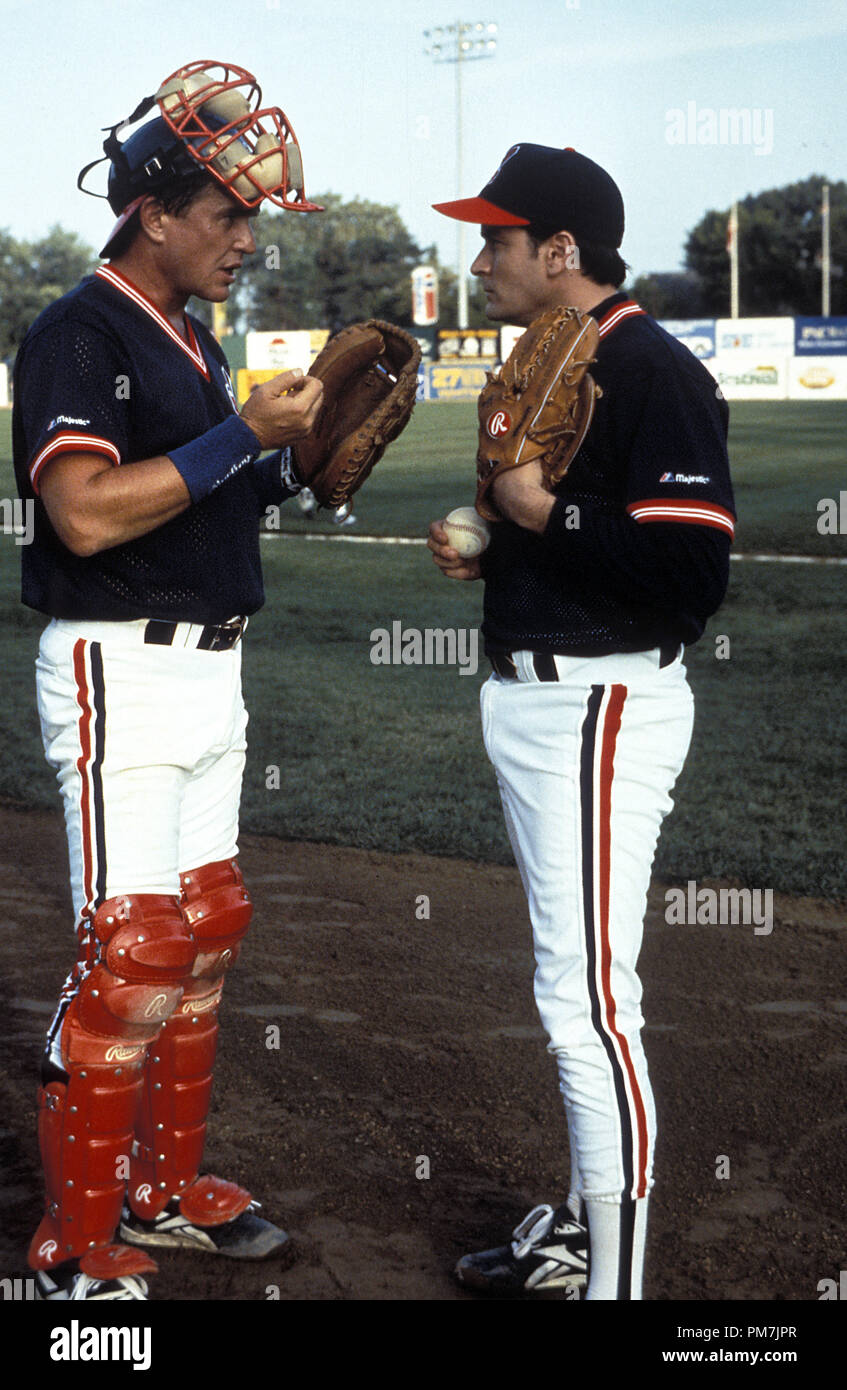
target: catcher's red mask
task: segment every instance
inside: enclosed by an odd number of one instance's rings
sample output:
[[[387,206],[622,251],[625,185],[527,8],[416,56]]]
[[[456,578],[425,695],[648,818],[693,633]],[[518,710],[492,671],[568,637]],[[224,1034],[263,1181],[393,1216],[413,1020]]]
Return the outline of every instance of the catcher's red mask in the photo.
[[[261,90],[252,74],[236,65],[202,60],[182,66],[161,85],[154,98],[171,130],[187,145],[193,158],[202,165],[245,207],[254,208],[266,199],[285,209],[304,211],[324,210],[304,197],[301,149],[286,115],[277,107],[261,107]]]
[[[103,145],[105,158],[111,160],[108,198],[115,211],[125,213],[131,204],[154,192],[166,181],[201,166],[238,202],[250,210],[267,200],[284,209],[308,212],[324,210],[305,198],[301,149],[288,119],[278,107],[261,107],[261,89],[252,73],[233,64],[202,60],[181,67],[164,81],[155,94],[142,100],[129,117],[110,128]],[[118,134],[150,112],[158,106],[163,141],[160,137],[156,120],[122,144]],[[88,193],[83,180],[99,159],[81,171],[77,187]]]

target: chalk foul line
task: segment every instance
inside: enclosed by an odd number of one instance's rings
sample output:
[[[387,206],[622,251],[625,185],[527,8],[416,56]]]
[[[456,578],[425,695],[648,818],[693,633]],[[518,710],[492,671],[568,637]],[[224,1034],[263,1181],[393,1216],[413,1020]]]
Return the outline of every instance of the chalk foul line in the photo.
[[[358,544],[409,546],[426,546],[426,538],[418,538],[390,536],[356,535],[348,532],[330,533],[289,532],[269,530],[261,532],[261,539],[302,540],[313,542],[340,542]],[[847,565],[847,558],[823,556],[787,555],[768,553],[731,553],[730,561],[741,562],[832,565]]]

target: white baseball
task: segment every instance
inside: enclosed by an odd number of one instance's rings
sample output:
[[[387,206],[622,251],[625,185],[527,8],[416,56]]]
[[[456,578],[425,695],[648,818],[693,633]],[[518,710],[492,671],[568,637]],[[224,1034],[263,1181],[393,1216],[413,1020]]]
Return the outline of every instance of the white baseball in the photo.
[[[487,521],[472,507],[460,507],[450,512],[443,523],[443,528],[447,535],[449,544],[463,558],[471,558],[479,555],[487,548],[492,532]]]

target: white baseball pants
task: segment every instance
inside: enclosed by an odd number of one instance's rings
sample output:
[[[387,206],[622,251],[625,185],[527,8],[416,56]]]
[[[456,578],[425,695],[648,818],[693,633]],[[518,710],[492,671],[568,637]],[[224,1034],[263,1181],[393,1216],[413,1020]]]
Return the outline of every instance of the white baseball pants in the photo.
[[[92,914],[99,902],[123,894],[180,894],[179,873],[236,855],[241,784],[245,759],[247,717],[241,693],[241,644],[226,652],[144,644],[143,621],[122,623],[53,621],[43,633],[36,665],[39,714],[46,757],[56,770],[64,801],[74,907],[78,924]]]
[[[530,653],[513,653],[518,679],[492,675],[481,689],[483,738],[497,777],[508,832],[527,898],[534,939],[536,1003],[557,1063],[570,1134],[572,1159],[571,1190],[589,1204],[626,1204],[629,1242],[639,1239],[637,1201],[645,1199],[652,1185],[655,1111],[641,1039],[641,985],[636,971],[652,865],[662,820],[673,804],[670,794],[688,752],[693,722],[693,699],[680,656],[662,669],[659,650],[586,659],[555,657],[556,681],[539,681]]]

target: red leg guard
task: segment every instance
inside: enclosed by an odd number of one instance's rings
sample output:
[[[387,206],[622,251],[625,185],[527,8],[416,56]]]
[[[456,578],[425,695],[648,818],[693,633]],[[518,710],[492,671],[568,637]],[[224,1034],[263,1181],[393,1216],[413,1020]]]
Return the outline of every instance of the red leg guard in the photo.
[[[204,1146],[218,1031],[218,1008],[225,972],[235,959],[252,915],[252,906],[236,860],[212,863],[183,875],[183,910],[198,949],[191,980],[186,985],[180,1004],[168,1020],[150,1056],[136,1131],[137,1141],[131,1167],[129,1203],[138,1216],[150,1220],[164,1209],[171,1197],[183,1193],[197,1178]]]
[[[82,982],[65,1015],[59,1037],[64,1078],[49,1082],[39,1093],[39,1136],[47,1193],[47,1210],[30,1246],[29,1261],[32,1268],[46,1268],[111,1243],[118,1223],[127,1180],[147,1047],[159,1034],[163,1023],[182,997],[182,983],[190,970],[196,949],[175,896],[140,895],[106,901],[94,916],[93,927],[101,958]]]

